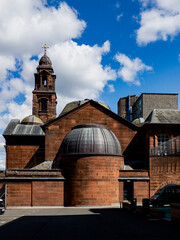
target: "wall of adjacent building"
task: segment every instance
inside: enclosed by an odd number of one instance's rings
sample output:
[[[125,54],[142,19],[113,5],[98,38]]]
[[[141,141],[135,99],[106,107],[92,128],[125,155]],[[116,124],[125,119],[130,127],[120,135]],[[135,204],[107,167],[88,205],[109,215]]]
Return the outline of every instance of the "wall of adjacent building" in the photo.
[[[154,157],[150,157],[149,163],[150,165],[149,169],[150,177],[150,196],[154,195],[155,192],[162,186],[164,186],[171,183],[178,184],[180,184],[180,156],[156,156]]]

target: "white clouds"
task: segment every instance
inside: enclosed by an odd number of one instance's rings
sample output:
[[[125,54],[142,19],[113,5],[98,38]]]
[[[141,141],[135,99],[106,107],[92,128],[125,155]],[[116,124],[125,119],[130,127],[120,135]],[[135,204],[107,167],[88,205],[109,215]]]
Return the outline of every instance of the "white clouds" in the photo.
[[[68,101],[72,99],[82,99],[89,98],[96,99],[99,97],[99,93],[102,92],[108,80],[116,80],[116,72],[109,67],[103,67],[101,63],[102,57],[104,54],[108,53],[110,49],[110,45],[109,40],[105,42],[102,47],[97,45],[93,46],[85,45],[79,45],[73,41],[65,41],[67,42],[57,44],[49,50],[49,55],[53,63],[54,69],[57,76],[56,83],[56,90],[59,96],[65,97]]]
[[[151,42],[154,42],[158,40],[162,40],[166,41],[169,37],[173,38],[174,37],[178,34],[180,33],[180,1],[178,0],[155,0],[151,1],[147,0],[140,0],[140,3],[141,1],[143,7],[144,7],[141,13],[140,27],[137,31],[137,43],[140,45],[146,45]],[[145,8],[150,5],[152,7],[150,8]]]
[[[115,59],[120,63],[121,67],[118,72],[118,76],[122,78],[124,82],[131,83],[131,84],[140,85],[140,81],[138,78],[139,74],[141,74],[145,71],[149,71],[152,70],[152,67],[148,66],[143,63],[141,59],[137,58],[136,58],[132,60],[124,54],[120,53],[118,53],[117,55],[116,53]]]
[[[116,19],[117,19],[118,23],[120,20],[123,16],[122,12],[121,14],[118,15]]]
[[[1,50],[6,52],[13,53],[17,55],[26,53],[37,54],[39,51],[40,53],[41,45],[45,43],[51,45],[59,41],[63,41],[72,39],[80,37],[86,26],[86,23],[82,20],[78,20],[77,12],[68,6],[65,2],[61,2],[58,9],[52,8],[47,8],[42,4],[41,0],[0,0],[0,42]]]
[[[26,55],[22,57],[23,61],[23,68],[21,73],[21,77],[25,80],[25,82],[31,85],[32,86],[34,86],[34,82],[33,79],[34,81],[33,76],[34,78],[33,74],[35,70],[38,65],[38,61],[34,60],[35,59],[31,60],[30,59],[31,56],[30,55]]]
[[[15,58],[12,56],[4,55],[0,55],[0,83],[5,80],[5,79],[7,76],[8,70],[15,70]]]
[[[111,93],[115,92],[114,86],[111,84],[108,85],[109,91]]]

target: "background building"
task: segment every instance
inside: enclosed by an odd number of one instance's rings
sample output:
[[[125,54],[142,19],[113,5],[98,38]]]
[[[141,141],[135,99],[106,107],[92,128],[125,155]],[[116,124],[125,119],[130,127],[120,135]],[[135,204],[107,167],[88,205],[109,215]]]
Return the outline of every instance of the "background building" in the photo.
[[[154,109],[178,109],[178,94],[160,93],[142,93],[138,98],[136,95],[132,95],[122,98],[120,98],[118,102],[118,114],[122,117],[130,121],[132,121],[139,118],[143,118],[145,120],[153,110]]]
[[[133,106],[132,109],[133,120],[137,118],[144,118],[145,121],[146,119],[152,111],[154,109],[178,109],[178,94],[159,93],[142,93],[136,101]]]
[[[136,95],[130,95],[126,97],[124,97],[119,99],[118,104],[118,115],[119,115],[124,118],[128,120],[128,121],[132,121],[132,107],[134,103],[135,103],[138,98]]]

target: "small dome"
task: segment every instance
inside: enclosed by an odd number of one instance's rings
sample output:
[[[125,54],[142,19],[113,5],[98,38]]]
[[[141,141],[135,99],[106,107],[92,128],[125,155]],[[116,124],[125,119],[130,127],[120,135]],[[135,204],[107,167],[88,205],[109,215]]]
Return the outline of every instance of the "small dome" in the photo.
[[[67,104],[66,105],[62,111],[60,115],[64,114],[83,104],[87,102],[88,101],[90,100],[88,99],[83,99],[85,100],[74,101]],[[106,104],[102,102],[98,102],[99,104],[106,108],[110,110],[109,106]]]
[[[43,55],[39,61],[39,66],[52,66],[52,63],[50,59],[47,55]]]
[[[21,124],[32,125],[43,125],[43,123],[41,119],[34,115],[30,115],[26,117],[21,121]]]
[[[65,137],[62,143],[60,148],[60,152],[64,155],[74,154],[101,155],[122,155],[121,145],[120,144],[117,138],[113,132],[106,126],[102,125],[89,123],[89,124],[78,125],[72,128],[72,129]]]

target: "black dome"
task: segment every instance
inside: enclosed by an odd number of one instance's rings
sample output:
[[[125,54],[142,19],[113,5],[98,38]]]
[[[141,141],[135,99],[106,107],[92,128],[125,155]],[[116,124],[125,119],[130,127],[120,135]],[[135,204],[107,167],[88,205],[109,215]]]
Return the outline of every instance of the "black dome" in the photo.
[[[107,126],[89,123],[89,124],[78,125],[73,128],[72,129],[65,137],[62,143],[60,148],[60,152],[64,155],[74,154],[101,155],[122,155],[121,145],[120,144],[116,136],[115,135]]]
[[[43,55],[39,61],[39,66],[52,66],[52,63],[50,59],[47,55]]]

